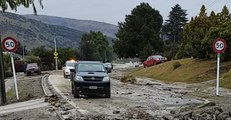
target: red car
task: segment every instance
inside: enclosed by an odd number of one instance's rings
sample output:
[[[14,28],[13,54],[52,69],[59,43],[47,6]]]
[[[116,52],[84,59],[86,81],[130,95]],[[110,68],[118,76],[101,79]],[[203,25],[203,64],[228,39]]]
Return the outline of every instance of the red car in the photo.
[[[146,61],[143,62],[143,66],[146,67],[152,66],[160,63],[168,61],[167,60],[167,58],[160,55],[151,55],[153,56],[149,56]]]

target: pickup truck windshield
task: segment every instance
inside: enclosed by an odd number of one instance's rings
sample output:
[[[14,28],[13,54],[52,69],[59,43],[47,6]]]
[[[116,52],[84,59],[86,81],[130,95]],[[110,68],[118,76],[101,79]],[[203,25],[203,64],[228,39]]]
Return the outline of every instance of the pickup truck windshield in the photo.
[[[103,64],[88,63],[81,63],[83,64],[79,64],[77,70],[79,72],[105,72],[105,68],[104,68]]]
[[[70,62],[66,63],[66,66],[69,66],[74,67],[75,65],[75,63],[73,62]]]

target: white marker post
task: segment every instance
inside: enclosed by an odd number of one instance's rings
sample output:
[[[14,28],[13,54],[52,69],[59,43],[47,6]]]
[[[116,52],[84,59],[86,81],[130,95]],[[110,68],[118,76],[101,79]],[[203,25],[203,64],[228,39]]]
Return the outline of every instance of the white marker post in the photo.
[[[220,66],[220,55],[222,52],[223,54],[225,50],[227,46],[227,45],[225,40],[220,38],[217,38],[217,39],[213,41],[213,45],[212,46],[215,53],[217,53],[217,74],[216,89],[216,95],[219,95],[219,80]]]
[[[13,53],[10,53],[11,60],[13,72],[14,82],[15,89],[16,95],[17,100],[19,100],[18,90],[16,77],[15,66],[14,64]]]
[[[219,95],[219,75],[220,71],[219,73],[220,69],[220,53],[218,53],[217,56],[217,77],[216,90],[216,95]]]
[[[2,43],[3,47],[2,45],[3,49],[4,49],[9,52],[10,52],[11,61],[12,65],[14,79],[14,83],[16,94],[17,100],[19,100],[19,98],[17,84],[15,69],[13,55],[12,51],[13,52],[15,52],[17,48],[18,45],[16,40],[14,38],[10,37],[5,37],[7,38],[3,39]]]

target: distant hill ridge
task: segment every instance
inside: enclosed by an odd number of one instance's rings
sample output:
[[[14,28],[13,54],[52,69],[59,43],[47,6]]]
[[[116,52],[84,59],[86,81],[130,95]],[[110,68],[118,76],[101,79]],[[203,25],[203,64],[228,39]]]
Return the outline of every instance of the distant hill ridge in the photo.
[[[54,25],[63,26],[74,29],[80,31],[85,32],[89,32],[90,30],[95,31],[100,31],[105,35],[112,38],[115,38],[115,33],[118,31],[118,27],[115,25],[110,24],[102,22],[93,21],[89,20],[80,20],[68,18],[57,17],[53,16],[39,15],[23,15],[28,18],[33,19],[44,22],[45,23]]]
[[[0,12],[0,32],[3,38],[7,36],[9,36],[13,37],[26,46],[26,49],[30,50],[30,49],[41,46],[45,46],[47,48],[54,48],[54,39],[56,39],[57,43],[57,47],[65,47],[78,48],[80,44],[81,36],[89,30],[97,31],[101,31],[104,34],[108,32],[113,36],[117,29],[116,25],[111,25],[109,24],[91,21],[77,20],[80,25],[79,25],[75,22],[71,22],[68,24],[66,24],[70,21],[76,21],[73,19],[62,18],[56,17],[42,16],[42,18],[46,18],[52,21],[59,21],[57,22],[53,22],[57,24],[58,25],[52,24],[47,24],[44,22],[39,21],[34,19],[32,19],[28,16],[35,17],[35,15],[28,15],[25,18],[24,16],[12,13],[6,13]],[[77,28],[81,30],[79,30],[70,28],[71,24],[74,26],[80,26]],[[107,36],[110,42],[112,38]],[[60,25],[62,22],[63,21],[63,25]],[[91,28],[90,26],[95,26]],[[105,25],[107,27],[104,29]],[[99,26],[99,28],[96,27]],[[54,19],[49,19],[52,18]],[[61,19],[63,20],[58,20]]]

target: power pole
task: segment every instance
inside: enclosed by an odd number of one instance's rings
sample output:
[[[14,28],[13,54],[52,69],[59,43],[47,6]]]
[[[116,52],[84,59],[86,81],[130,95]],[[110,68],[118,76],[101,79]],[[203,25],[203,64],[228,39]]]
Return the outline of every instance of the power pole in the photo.
[[[57,58],[55,58],[55,62],[56,70],[58,70]],[[55,53],[57,53],[56,46],[57,48],[56,43],[56,38],[54,39],[55,49]],[[56,57],[57,57],[57,56],[56,55]]]
[[[5,76],[4,71],[3,58],[3,54],[1,42],[2,42],[1,37],[1,33],[0,36],[0,103],[1,105],[6,104],[6,96],[5,87],[4,74]]]

